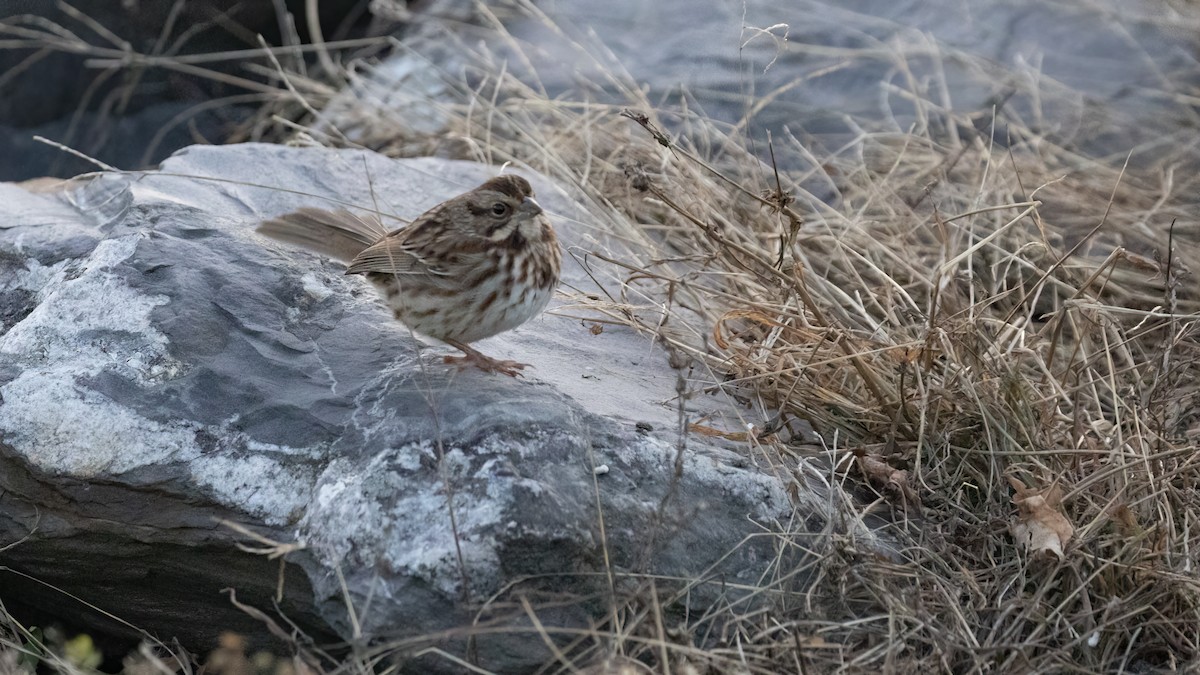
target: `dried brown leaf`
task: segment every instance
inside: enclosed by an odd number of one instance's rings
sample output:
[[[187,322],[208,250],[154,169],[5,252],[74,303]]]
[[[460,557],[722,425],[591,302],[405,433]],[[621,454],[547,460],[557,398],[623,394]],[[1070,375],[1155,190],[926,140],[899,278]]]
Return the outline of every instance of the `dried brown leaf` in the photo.
[[[910,484],[907,470],[894,468],[880,457],[864,452],[858,455],[860,468],[870,483],[891,499],[894,504],[898,500],[901,506],[909,506],[920,507],[921,503],[918,495]]]
[[[1027,487],[1022,481],[1010,476],[1009,481],[1016,493],[1012,500],[1018,509],[1018,520],[1010,526],[1013,537],[1035,556],[1054,555],[1061,560],[1064,556],[1064,547],[1073,535],[1074,527],[1061,511],[1062,491],[1057,484],[1042,490]]]

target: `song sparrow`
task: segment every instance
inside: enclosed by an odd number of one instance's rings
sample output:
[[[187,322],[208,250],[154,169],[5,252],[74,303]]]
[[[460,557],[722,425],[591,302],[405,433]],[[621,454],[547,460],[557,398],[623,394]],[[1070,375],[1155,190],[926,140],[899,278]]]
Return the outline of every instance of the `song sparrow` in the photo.
[[[412,329],[458,348],[464,357],[445,357],[445,361],[514,376],[528,364],[492,359],[467,344],[517,327],[540,313],[549,302],[560,278],[561,255],[553,227],[535,199],[529,181],[514,175],[500,175],[470,191],[439,204],[413,220],[408,226],[388,232],[375,218],[363,218],[344,210],[333,211],[305,208],[265,222],[257,229],[268,236],[310,248],[350,263],[345,274],[363,274],[381,289],[396,318]]]

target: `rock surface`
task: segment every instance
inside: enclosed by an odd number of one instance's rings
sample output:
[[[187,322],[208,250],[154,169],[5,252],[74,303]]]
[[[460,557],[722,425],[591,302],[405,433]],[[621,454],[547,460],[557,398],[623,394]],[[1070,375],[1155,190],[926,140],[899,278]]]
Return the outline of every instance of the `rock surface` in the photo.
[[[585,626],[607,608],[607,556],[619,590],[639,573],[704,580],[691,595],[693,613],[715,600],[723,582],[755,583],[776,560],[769,538],[746,538],[796,515],[781,482],[735,453],[690,437],[676,475],[678,372],[648,339],[609,325],[598,336],[564,304],[518,330],[478,344],[485,353],[535,364],[525,380],[452,369],[439,362],[447,347],[424,345],[394,321],[362,278],[344,276],[341,264],[259,237],[256,223],[300,206],[371,205],[408,218],[496,173],[490,166],[430,159],[395,161],[365,152],[246,145],[186,148],[153,173],[109,175],[49,195],[0,186],[0,564],[82,597],[123,620],[204,652],[221,629],[262,635],[262,624],[235,609],[219,589],[236,588],[238,599],[269,610],[280,564],[235,548],[246,538],[218,521],[231,520],[277,541],[304,545],[285,557],[282,613],[316,639],[350,638],[356,630],[345,609],[349,600],[363,636],[409,637],[469,626],[492,596],[570,600],[538,616],[548,626]],[[479,638],[475,654],[496,672],[521,672],[546,659],[540,637],[527,631]],[[599,228],[556,187],[526,171],[570,251],[596,247]],[[64,617],[80,615],[77,601],[10,571],[0,571],[7,607]],[[593,278],[573,262],[566,271],[564,291],[598,292]],[[736,413],[726,401],[702,396],[687,403],[694,411]],[[85,612],[82,627],[116,633],[130,629]],[[455,671],[448,660],[420,667]]]

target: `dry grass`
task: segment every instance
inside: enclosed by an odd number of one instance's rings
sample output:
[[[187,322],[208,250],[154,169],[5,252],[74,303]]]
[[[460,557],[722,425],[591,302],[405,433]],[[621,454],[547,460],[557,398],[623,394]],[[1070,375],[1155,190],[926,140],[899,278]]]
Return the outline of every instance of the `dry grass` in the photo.
[[[468,64],[466,79],[443,72],[444,95],[430,104],[449,127],[424,139],[368,97],[309,131],[311,138],[407,153],[419,148],[495,163],[510,161],[544,172],[575,192],[596,220],[565,225],[593,233],[604,249],[575,250],[622,293],[594,296],[568,289],[578,305],[649,334],[693,360],[691,392],[724,390],[775,417],[739,436],[748,457],[793,484],[799,518],[777,528],[779,564],[756,592],[769,606],[753,613],[734,608],[678,625],[669,594],[653,592],[648,579],[633,579],[641,591],[613,598],[610,618],[576,639],[545,671],[689,673],[863,672],[1110,672],[1200,669],[1200,532],[1195,514],[1200,512],[1200,295],[1193,272],[1200,270],[1197,151],[1186,143],[1164,146],[1154,159],[1126,170],[1123,157],[1090,158],[1017,114],[1063,93],[1036,89],[1039,79],[1014,77],[997,84],[999,99],[1022,104],[958,111],[936,95],[938,82],[892,93],[917,109],[919,122],[907,131],[856,119],[860,132],[835,151],[818,154],[790,134],[771,143],[779,170],[749,150],[748,124],[720,124],[691,112],[688,98],[657,108],[619,72],[601,84],[605,94],[546,96],[528,74],[513,75],[493,48],[527,49],[496,25],[487,52],[476,43],[455,45]],[[292,73],[261,123],[282,133],[310,123],[330,85]],[[1062,557],[1028,550],[1011,533],[1014,524],[1046,517],[1058,513],[1072,528]],[[836,501],[814,529],[805,495],[821,481],[856,498]],[[1047,509],[1029,515],[1014,503],[1016,484],[1047,497]],[[930,56],[925,46],[866,56],[905,63]],[[375,647],[366,659],[427,644],[412,641]],[[870,521],[886,547],[855,534]],[[793,419],[808,423],[815,434],[787,433]],[[345,71],[356,83],[371,66],[360,62]],[[536,606],[526,606],[537,632],[557,634],[536,621]],[[1002,139],[988,132],[1000,123],[1008,130]]]

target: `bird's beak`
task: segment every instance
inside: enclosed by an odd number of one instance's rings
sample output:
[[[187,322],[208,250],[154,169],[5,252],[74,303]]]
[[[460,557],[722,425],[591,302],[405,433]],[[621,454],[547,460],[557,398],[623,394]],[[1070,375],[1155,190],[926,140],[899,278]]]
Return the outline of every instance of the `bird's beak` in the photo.
[[[528,217],[532,217],[542,214],[543,210],[536,200],[531,197],[525,197],[518,209],[519,213]]]

